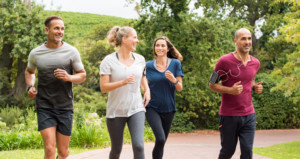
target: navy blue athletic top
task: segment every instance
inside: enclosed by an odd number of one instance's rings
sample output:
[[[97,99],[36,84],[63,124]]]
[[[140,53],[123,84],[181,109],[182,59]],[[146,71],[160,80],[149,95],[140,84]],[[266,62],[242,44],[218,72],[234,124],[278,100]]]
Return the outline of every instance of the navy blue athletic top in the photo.
[[[153,60],[146,62],[146,77],[147,77],[151,95],[151,99],[148,105],[147,104],[147,108],[150,107],[160,113],[166,113],[176,111],[175,98],[175,93],[176,89],[174,84],[168,80],[165,76],[165,71],[163,72],[158,71],[154,66],[154,60]],[[168,70],[173,73],[174,77],[182,76],[183,77],[184,76],[181,65],[180,61],[177,59],[172,59],[172,60],[166,70]]]

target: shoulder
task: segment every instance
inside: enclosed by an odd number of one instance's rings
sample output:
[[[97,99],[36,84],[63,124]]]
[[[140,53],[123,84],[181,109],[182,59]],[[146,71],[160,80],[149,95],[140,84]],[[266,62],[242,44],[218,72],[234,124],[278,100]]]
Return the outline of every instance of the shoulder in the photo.
[[[234,60],[235,57],[234,56],[232,53],[227,53],[229,54],[222,55],[217,62],[218,65],[223,65],[227,63],[229,63]]]
[[[114,51],[113,53],[106,55],[103,60],[112,60],[112,59],[116,58],[116,53]]]
[[[222,55],[219,59],[219,61],[226,61],[232,59],[233,55],[232,53],[227,53],[229,54]]]
[[[150,60],[146,62],[147,67],[149,65],[153,65],[154,61],[155,60]]]
[[[134,57],[140,60],[146,61],[145,60],[145,58],[141,55],[137,53],[135,53],[133,52]]]
[[[43,44],[31,50],[30,54],[34,54],[40,51],[41,50],[45,49],[47,47],[44,46],[44,42]]]
[[[260,61],[256,58],[254,56],[250,55],[252,60],[255,62],[260,64]]]
[[[181,63],[178,59],[172,58],[172,62],[177,65],[181,65]]]
[[[74,52],[79,53],[79,51],[77,50],[78,49],[73,46],[65,42],[64,43],[64,47],[65,47],[71,51]]]

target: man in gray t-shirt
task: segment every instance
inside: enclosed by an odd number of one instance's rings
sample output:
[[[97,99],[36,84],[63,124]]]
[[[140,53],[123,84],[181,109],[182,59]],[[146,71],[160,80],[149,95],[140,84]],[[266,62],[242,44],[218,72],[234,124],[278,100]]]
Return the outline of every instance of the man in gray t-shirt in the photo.
[[[81,83],[85,80],[86,74],[77,49],[62,41],[64,34],[64,24],[62,18],[57,16],[50,16],[45,21],[45,31],[48,37],[47,42],[32,50],[29,55],[27,69],[26,67],[25,76],[27,87],[28,97],[31,99],[36,99],[36,108],[38,120],[38,129],[40,132],[44,142],[45,156],[46,159],[55,157],[55,150],[57,144],[58,154],[57,158],[62,159],[67,158],[69,152],[68,148],[72,129],[73,109],[73,100],[72,83]],[[38,82],[37,89],[34,87],[36,70],[38,70]]]

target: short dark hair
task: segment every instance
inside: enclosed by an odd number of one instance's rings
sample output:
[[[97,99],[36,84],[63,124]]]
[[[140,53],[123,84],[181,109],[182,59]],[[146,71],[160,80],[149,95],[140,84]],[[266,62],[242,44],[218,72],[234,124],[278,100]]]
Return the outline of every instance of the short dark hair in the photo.
[[[57,16],[51,16],[47,18],[44,23],[45,25],[45,27],[50,27],[50,25],[51,21],[56,19],[63,20],[61,17]]]

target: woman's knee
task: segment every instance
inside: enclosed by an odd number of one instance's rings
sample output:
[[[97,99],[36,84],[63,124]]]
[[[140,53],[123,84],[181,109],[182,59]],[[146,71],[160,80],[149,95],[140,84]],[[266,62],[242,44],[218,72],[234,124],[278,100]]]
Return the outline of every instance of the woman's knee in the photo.
[[[136,152],[144,152],[144,143],[140,143],[138,144],[134,144],[133,146],[133,150]]]
[[[113,146],[111,148],[111,152],[110,153],[114,156],[119,156],[120,155],[122,150],[122,146],[117,146],[119,147]]]
[[[166,138],[164,137],[157,137],[155,143],[156,141],[156,144],[160,145],[164,145],[166,141]]]

